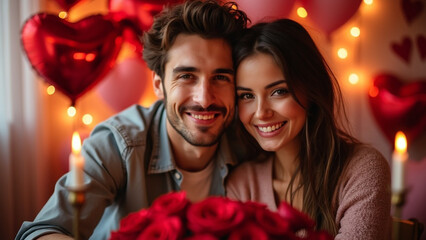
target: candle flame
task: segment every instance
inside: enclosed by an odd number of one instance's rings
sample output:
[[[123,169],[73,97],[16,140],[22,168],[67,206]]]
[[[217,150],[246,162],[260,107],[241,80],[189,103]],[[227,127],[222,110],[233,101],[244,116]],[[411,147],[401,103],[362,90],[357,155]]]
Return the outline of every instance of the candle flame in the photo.
[[[72,150],[73,154],[77,154],[76,155],[80,153],[81,149],[81,140],[79,135],[78,132],[74,132],[72,138]]]
[[[407,149],[407,142],[405,134],[401,131],[399,131],[396,133],[395,140],[395,148],[398,153],[405,153]]]

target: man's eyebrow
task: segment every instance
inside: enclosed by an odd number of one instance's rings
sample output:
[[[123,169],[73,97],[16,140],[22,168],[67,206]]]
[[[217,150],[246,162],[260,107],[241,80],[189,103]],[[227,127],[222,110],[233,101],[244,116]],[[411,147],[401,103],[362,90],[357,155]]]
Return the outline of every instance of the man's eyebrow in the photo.
[[[197,72],[201,71],[199,69],[195,67],[185,66],[180,66],[173,69],[173,73],[188,72]],[[213,71],[214,74],[224,73],[225,74],[229,74],[233,75],[234,74],[234,70],[233,69],[223,68],[218,68]]]
[[[221,73],[229,74],[233,75],[234,74],[234,70],[233,69],[223,68],[218,68],[220,69],[216,69],[212,72],[216,74]]]
[[[173,73],[188,72],[196,72],[200,70],[194,67],[184,66],[180,66],[178,67],[177,67],[173,69]]]

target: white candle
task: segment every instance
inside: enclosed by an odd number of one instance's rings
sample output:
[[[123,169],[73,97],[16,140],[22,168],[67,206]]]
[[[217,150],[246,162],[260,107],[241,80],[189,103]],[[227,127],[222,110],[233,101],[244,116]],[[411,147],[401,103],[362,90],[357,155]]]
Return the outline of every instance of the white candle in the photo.
[[[392,192],[396,193],[400,193],[405,190],[404,189],[404,180],[405,162],[406,162],[408,158],[407,147],[407,141],[404,133],[400,131],[396,133],[395,140],[395,149],[392,156]]]
[[[69,187],[73,188],[74,189],[81,189],[84,185],[84,173],[83,171],[85,162],[83,157],[80,152],[81,152],[81,140],[79,134],[76,132],[74,132],[72,138],[72,153],[70,154],[69,161],[70,174],[69,175],[70,179],[69,183]]]

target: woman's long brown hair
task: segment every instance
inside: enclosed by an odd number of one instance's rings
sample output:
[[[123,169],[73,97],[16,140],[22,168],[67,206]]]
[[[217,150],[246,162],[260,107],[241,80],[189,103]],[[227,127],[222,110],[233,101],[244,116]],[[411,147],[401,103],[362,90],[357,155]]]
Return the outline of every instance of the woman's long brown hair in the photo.
[[[251,27],[241,38],[234,51],[236,70],[240,62],[247,57],[259,53],[270,54],[282,70],[294,99],[306,110],[307,114],[305,125],[299,136],[301,140],[301,145],[298,157],[300,164],[296,172],[292,177],[287,193],[292,202],[297,191],[303,190],[303,211],[307,213],[316,221],[318,229],[323,229],[333,234],[337,234],[337,227],[335,223],[336,208],[334,202],[334,196],[339,179],[343,172],[353,150],[358,141],[350,135],[345,127],[348,121],[345,113],[342,94],[338,82],[309,34],[301,25],[294,21],[287,19],[281,19],[268,23],[259,23]],[[303,106],[298,99],[295,92],[308,99],[308,104]],[[293,189],[291,186],[299,173],[301,178],[298,186]]]

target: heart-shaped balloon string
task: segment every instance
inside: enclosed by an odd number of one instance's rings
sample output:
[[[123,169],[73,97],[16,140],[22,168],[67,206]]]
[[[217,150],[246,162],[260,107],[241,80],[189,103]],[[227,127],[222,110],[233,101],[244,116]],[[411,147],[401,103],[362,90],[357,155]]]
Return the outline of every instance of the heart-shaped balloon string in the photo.
[[[82,0],[55,0],[60,7],[66,11],[68,11],[74,6],[78,3],[84,1]]]
[[[54,15],[44,13],[40,13],[32,17],[26,21],[22,28],[21,37],[23,48],[33,68],[49,83],[53,85],[71,99],[73,106],[77,99],[92,87],[111,69],[115,62],[123,41],[121,34],[122,30],[115,25],[115,23],[107,19],[101,15],[93,15],[74,23],[68,22]]]
[[[182,0],[108,0],[108,6],[109,14],[115,22],[120,22],[126,25],[133,27],[136,33],[140,35],[143,33],[141,32],[148,30],[151,26],[153,22],[153,17],[160,12],[161,12],[165,5],[171,5],[184,1]]]
[[[369,91],[369,102],[373,115],[382,131],[392,145],[397,131],[403,131],[409,141],[414,141],[420,134],[424,134],[426,127],[426,79],[423,79],[404,84],[399,78],[391,74],[384,74],[386,73],[375,76],[373,85]]]
[[[346,1],[338,0],[302,0],[301,2],[304,7],[308,13],[308,17],[317,27],[328,35],[329,35],[349,20],[357,11],[362,1],[363,0],[344,0]]]

